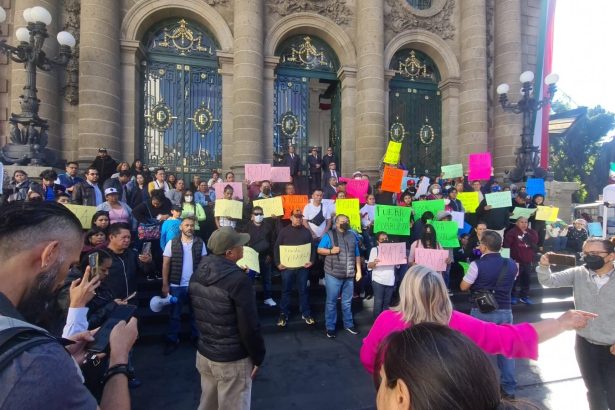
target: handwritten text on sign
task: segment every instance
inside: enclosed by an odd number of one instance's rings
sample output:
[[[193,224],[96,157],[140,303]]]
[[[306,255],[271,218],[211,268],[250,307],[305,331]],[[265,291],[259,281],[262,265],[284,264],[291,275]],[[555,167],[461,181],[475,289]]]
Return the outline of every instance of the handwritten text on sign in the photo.
[[[414,256],[416,264],[425,266],[439,272],[445,271],[447,267],[446,261],[449,256],[449,252],[446,250],[420,248],[416,247]]]
[[[389,141],[383,162],[389,164],[395,165],[399,162],[400,154],[402,146],[402,143],[397,142],[393,141]]]
[[[245,164],[245,179],[252,182],[259,181],[270,180],[271,176],[271,165],[267,164]]]
[[[299,268],[310,262],[311,250],[311,243],[295,246],[290,246],[280,245],[280,263],[288,268]]]
[[[410,235],[410,221],[412,208],[406,207],[401,207],[382,205],[376,205],[374,228],[374,232],[384,231],[389,234],[396,235]]]
[[[295,209],[299,209],[303,210],[305,206],[308,202],[308,198],[307,195],[282,195],[282,201],[284,210],[284,214],[283,219],[289,219],[291,212]]]
[[[383,243],[378,246],[378,257],[379,261],[378,265],[395,265],[404,264],[407,262],[406,255],[406,247],[405,243]]]
[[[506,191],[501,192],[489,193],[485,195],[486,203],[493,208],[508,208],[512,206],[512,198],[510,192]]]
[[[243,245],[243,258],[237,261],[236,264],[243,269],[244,267],[248,267],[249,269],[254,271],[260,274],[259,255],[254,249]]]
[[[253,203],[254,206],[260,206],[263,210],[264,217],[266,218],[274,216],[282,216],[284,213],[282,199],[281,197],[274,197],[270,198],[258,200],[254,200]]]
[[[242,219],[243,203],[239,201],[222,199],[217,199],[215,203],[215,217],[227,217],[237,219]]]
[[[355,198],[350,199],[340,199],[336,200],[336,213],[339,215],[345,215],[349,218],[349,222],[352,229],[356,230],[357,232],[361,232],[361,221],[359,205],[359,200]]]
[[[369,180],[362,180],[343,178],[338,179],[342,182],[346,182],[346,191],[351,197],[358,198],[360,203],[362,204],[366,202],[366,196],[368,191],[369,185]]]

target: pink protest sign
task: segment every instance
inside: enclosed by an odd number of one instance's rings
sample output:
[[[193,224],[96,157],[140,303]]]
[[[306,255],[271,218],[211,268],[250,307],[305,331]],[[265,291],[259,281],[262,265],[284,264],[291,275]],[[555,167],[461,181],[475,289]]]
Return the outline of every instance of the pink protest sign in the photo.
[[[416,247],[418,248],[415,249],[414,260],[416,264],[425,266],[439,272],[445,271],[447,266],[446,260],[449,256],[448,250],[429,249]]]
[[[271,165],[267,164],[245,164],[245,179],[251,182],[257,182],[271,179]]]
[[[224,189],[227,185],[231,185],[233,188],[233,195],[232,199],[236,199],[243,200],[243,188],[241,182],[220,182],[214,184],[215,193],[216,195],[216,199],[223,199],[224,197],[223,193]]]
[[[469,155],[469,177],[468,175],[470,181],[477,180],[489,180],[491,177],[492,164],[491,153],[489,152],[485,152],[481,153],[474,153]]]
[[[377,257],[379,261],[378,265],[394,265],[403,264],[407,263],[406,254],[406,247],[405,243],[383,243],[378,246],[378,253]]]
[[[360,203],[362,204],[366,202],[366,197],[368,190],[369,184],[369,180],[360,180],[344,178],[342,176],[339,180],[347,183],[346,188],[347,193],[354,198],[358,198]]]
[[[289,182],[291,181],[290,172],[290,167],[271,167],[271,172],[270,181],[273,182]]]

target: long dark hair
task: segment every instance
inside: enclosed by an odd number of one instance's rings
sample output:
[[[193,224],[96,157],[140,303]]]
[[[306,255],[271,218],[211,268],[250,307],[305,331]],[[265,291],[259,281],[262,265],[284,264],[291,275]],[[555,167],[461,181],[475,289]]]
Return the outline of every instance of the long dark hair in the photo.
[[[107,211],[97,211],[92,217],[91,224],[91,228],[98,228],[95,223],[97,219],[101,216],[107,216],[105,217],[109,218],[109,225],[110,223],[109,212]]]
[[[421,243],[424,248],[431,249],[436,249],[437,247],[436,233],[434,227],[430,224],[426,224],[422,232],[420,239]]]
[[[487,355],[469,339],[460,333],[440,324],[424,322],[401,332],[392,333],[380,347],[374,377],[375,384],[380,387],[380,370],[383,365],[387,383],[383,388],[393,389],[401,380],[409,390],[413,410],[443,409],[478,410],[516,409],[501,402],[498,379]],[[459,380],[470,381],[475,388],[470,388]]]

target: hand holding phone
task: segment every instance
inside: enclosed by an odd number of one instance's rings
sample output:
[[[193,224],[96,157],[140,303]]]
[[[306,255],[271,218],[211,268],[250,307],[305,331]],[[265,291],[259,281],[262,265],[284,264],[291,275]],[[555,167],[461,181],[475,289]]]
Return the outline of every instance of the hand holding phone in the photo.
[[[93,252],[95,253],[91,253],[88,257],[88,262],[90,269],[89,279],[90,281],[98,277],[99,269],[99,256],[98,252]]]
[[[109,347],[109,340],[112,330],[119,322],[124,321],[128,322],[133,315],[137,307],[133,305],[117,305],[111,313],[110,317],[107,319],[94,336],[94,340],[87,345],[88,352],[95,353],[103,353],[107,351]]]

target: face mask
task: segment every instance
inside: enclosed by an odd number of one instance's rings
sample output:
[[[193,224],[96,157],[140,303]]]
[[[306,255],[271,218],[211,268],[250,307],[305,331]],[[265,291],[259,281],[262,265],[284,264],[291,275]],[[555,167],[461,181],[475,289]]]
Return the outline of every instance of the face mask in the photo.
[[[258,223],[262,223],[264,219],[264,215],[255,215],[254,218],[255,222]]]
[[[439,189],[435,189],[431,192],[435,195],[436,195],[440,193],[440,190]]]
[[[350,228],[350,224],[348,223],[341,223],[340,225],[340,229],[341,229],[345,231],[349,230]]]
[[[595,271],[600,269],[604,267],[605,263],[604,259],[601,257],[597,255],[587,255],[583,257],[583,258],[586,268],[591,269],[589,270]]]
[[[446,191],[447,190],[450,190],[452,187],[449,185],[445,186]]]
[[[265,195],[269,195],[271,191],[271,189],[269,188],[263,188],[263,192]]]
[[[191,202],[193,199],[193,197],[191,196],[186,196],[185,199],[186,202]]]

